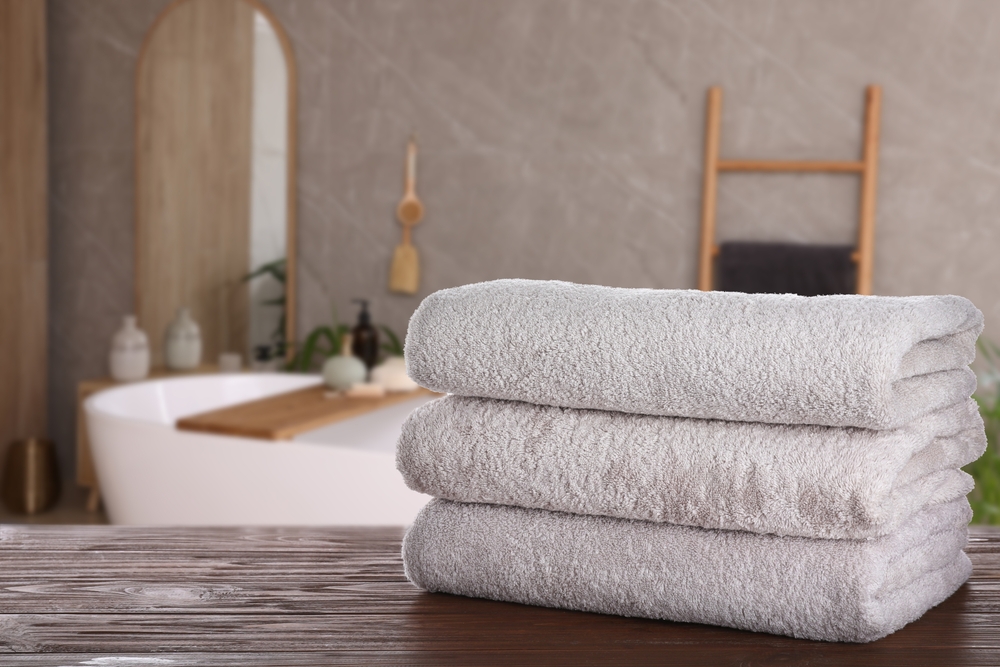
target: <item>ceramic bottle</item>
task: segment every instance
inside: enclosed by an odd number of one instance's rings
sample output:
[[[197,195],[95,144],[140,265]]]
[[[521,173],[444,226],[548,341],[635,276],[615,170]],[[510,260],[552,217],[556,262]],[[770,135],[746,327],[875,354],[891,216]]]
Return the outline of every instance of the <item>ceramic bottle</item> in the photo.
[[[140,380],[148,375],[150,367],[150,351],[147,335],[137,327],[137,320],[135,315],[124,316],[123,325],[113,336],[109,357],[109,369],[111,377],[117,381],[126,382]]]
[[[168,326],[165,343],[165,362],[168,369],[179,371],[195,370],[201,362],[202,346],[200,327],[192,318],[188,308],[183,307],[178,310],[177,318]]]
[[[367,370],[363,361],[352,354],[352,336],[348,334],[342,338],[340,355],[330,357],[325,363],[323,369],[323,378],[326,385],[331,388],[342,391],[348,390],[355,384],[364,382],[367,375]]]

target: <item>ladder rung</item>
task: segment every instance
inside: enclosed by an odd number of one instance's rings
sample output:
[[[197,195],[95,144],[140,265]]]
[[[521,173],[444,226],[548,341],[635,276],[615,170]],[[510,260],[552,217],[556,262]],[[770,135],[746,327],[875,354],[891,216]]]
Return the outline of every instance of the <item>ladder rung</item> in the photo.
[[[864,162],[860,161],[791,161],[769,160],[720,160],[716,163],[718,171],[752,171],[775,172],[839,172],[860,173],[864,171]]]
[[[855,250],[850,254],[850,260],[855,263],[859,263],[861,258],[859,251]],[[721,252],[721,247],[718,245],[713,245],[711,251],[711,255],[713,258],[719,256]]]

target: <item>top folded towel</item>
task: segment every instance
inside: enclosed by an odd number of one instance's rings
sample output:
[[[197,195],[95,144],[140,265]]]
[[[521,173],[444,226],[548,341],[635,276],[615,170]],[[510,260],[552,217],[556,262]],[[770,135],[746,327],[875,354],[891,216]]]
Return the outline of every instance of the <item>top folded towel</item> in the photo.
[[[967,366],[975,357],[975,342],[983,327],[983,315],[969,300],[958,296],[883,297],[850,295],[807,297],[787,295],[615,288],[551,281],[499,280],[443,290],[426,297],[412,317],[406,337],[407,372],[420,385],[442,392],[565,407],[609,410],[642,414],[757,422],[890,429],[969,397],[976,387],[975,375]]]

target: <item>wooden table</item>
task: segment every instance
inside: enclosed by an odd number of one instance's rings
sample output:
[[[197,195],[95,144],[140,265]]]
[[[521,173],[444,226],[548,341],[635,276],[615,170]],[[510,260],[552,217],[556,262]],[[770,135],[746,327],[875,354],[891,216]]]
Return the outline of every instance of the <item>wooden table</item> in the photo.
[[[277,528],[214,529],[50,526],[1,526],[0,531],[0,665],[151,665],[177,667],[189,665],[600,665],[786,665],[1000,665],[1000,530],[974,527],[969,552],[976,569],[972,578],[957,594],[913,624],[880,641],[865,645],[820,643],[706,626],[624,618],[541,608],[420,592],[405,580],[399,555],[401,529]]]

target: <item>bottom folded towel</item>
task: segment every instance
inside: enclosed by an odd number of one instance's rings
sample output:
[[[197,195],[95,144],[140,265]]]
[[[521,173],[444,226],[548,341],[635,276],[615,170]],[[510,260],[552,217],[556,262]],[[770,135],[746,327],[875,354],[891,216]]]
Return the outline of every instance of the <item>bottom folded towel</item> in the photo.
[[[403,539],[403,558],[407,578],[425,590],[530,604],[620,615],[712,624],[827,641],[868,642],[895,632],[950,596],[971,575],[971,563],[963,552],[971,510],[965,497],[919,512],[892,534],[868,541],[812,539],[695,528],[668,524],[434,499],[424,508]]]

